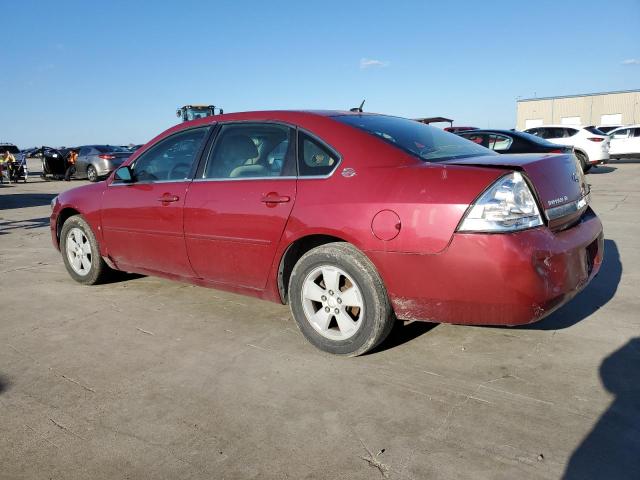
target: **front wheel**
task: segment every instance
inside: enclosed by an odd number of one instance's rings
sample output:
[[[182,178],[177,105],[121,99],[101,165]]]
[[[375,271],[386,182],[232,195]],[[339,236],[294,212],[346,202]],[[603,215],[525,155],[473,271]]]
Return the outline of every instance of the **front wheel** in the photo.
[[[76,215],[67,219],[61,230],[60,245],[65,267],[72,278],[79,283],[87,285],[91,285],[99,283],[105,280],[110,270],[100,255],[98,243],[89,224],[80,216]]]
[[[94,182],[98,181],[98,175],[96,170],[94,166],[90,164],[87,168],[87,177],[90,182]]]
[[[580,152],[576,152],[575,154],[582,167],[584,173],[588,172],[591,169],[592,165],[588,163],[588,159],[584,153]]]
[[[334,354],[353,356],[360,355],[376,347],[387,337],[394,323],[395,319],[386,290],[378,273],[368,258],[361,251],[347,243],[337,242],[320,246],[311,250],[301,257],[293,269],[289,284],[289,303],[294,318],[303,335],[315,346],[321,350]]]

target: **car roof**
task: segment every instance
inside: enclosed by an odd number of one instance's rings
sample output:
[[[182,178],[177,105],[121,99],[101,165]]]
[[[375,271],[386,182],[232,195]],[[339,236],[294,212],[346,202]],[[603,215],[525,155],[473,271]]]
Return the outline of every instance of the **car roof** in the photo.
[[[640,128],[640,124],[634,124],[630,125],[626,125],[617,127],[614,129],[610,131],[612,131],[624,129],[631,128]]]
[[[548,128],[546,127],[555,128],[568,128],[583,129],[593,125],[574,125],[552,124],[546,124],[544,125],[539,125],[541,126],[527,128],[526,130],[530,130],[534,128]]]

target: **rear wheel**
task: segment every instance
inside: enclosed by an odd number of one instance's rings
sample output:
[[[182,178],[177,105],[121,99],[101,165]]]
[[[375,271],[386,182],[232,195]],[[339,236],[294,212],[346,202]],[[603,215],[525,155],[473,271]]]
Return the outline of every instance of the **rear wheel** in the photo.
[[[584,173],[588,172],[591,169],[592,165],[588,163],[588,159],[584,153],[580,152],[575,152],[575,154],[581,165]]]
[[[74,280],[85,285],[91,285],[99,283],[105,280],[109,274],[110,270],[100,255],[98,243],[88,223],[81,216],[77,215],[67,219],[61,230],[60,245],[63,258],[67,271]]]
[[[90,182],[94,182],[98,181],[98,177],[97,172],[94,166],[90,164],[87,168],[87,177]]]
[[[349,243],[330,243],[313,249],[302,256],[292,271],[289,286],[290,307],[294,318],[303,335],[315,346],[323,351],[335,354],[351,356],[360,355],[376,347],[387,337],[394,323],[395,319],[386,290],[378,273],[373,265],[363,253]]]

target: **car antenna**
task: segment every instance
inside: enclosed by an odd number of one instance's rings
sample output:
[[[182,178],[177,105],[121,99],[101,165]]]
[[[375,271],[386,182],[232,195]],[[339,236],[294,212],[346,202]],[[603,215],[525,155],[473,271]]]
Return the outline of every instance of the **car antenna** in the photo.
[[[349,110],[352,112],[363,113],[363,108],[365,101],[365,99],[363,99],[363,100],[359,107],[354,107]]]

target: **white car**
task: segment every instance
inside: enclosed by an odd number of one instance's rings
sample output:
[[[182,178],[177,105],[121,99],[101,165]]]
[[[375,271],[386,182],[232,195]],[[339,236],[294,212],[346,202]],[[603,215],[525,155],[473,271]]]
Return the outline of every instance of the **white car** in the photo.
[[[535,135],[557,144],[573,147],[576,156],[580,162],[585,172],[589,170],[592,166],[600,163],[604,163],[609,160],[609,137],[592,126],[564,125],[547,125],[523,130],[527,133]]]
[[[640,124],[622,127],[614,130],[609,133],[610,141],[610,156],[612,159],[629,158],[640,158]]]

